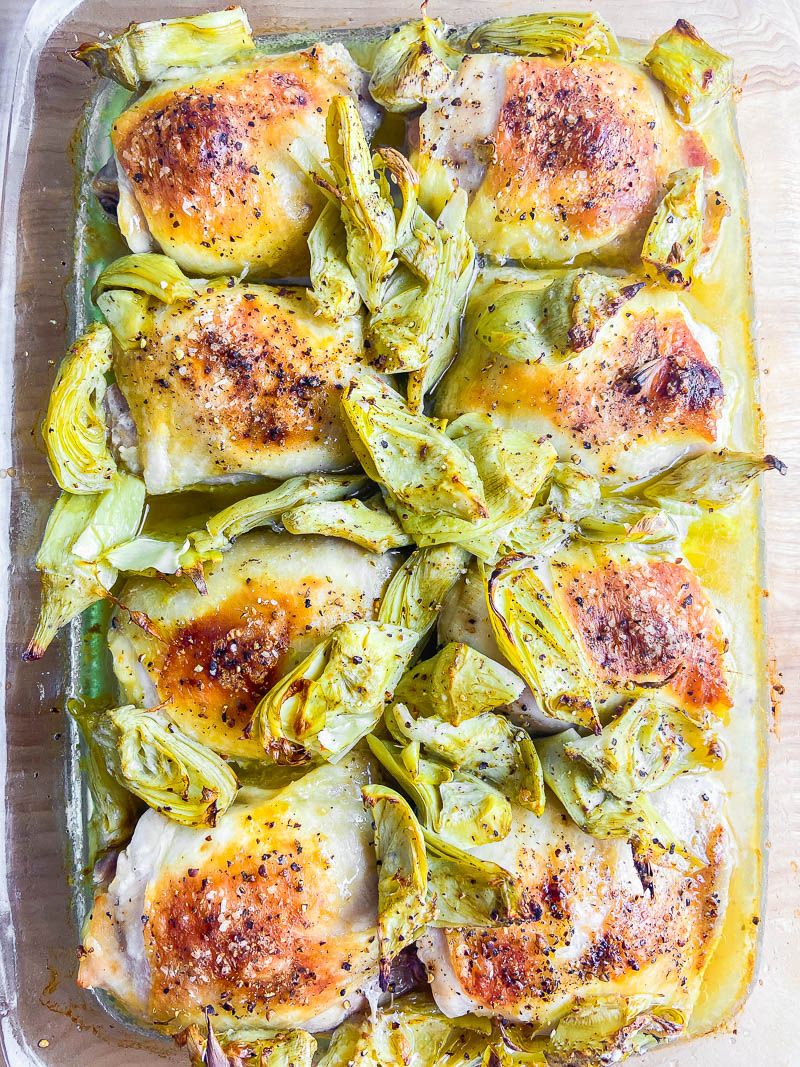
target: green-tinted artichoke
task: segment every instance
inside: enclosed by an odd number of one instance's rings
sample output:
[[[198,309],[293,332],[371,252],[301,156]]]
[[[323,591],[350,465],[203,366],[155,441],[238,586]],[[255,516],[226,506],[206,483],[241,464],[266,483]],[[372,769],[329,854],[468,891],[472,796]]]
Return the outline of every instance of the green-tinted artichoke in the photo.
[[[417,644],[418,635],[409,629],[377,622],[349,622],[340,625],[312,650],[310,655],[276,684],[257,705],[246,735],[257,738],[277,762],[299,762],[313,757],[336,762],[376,725]]]
[[[524,688],[524,682],[509,669],[483,655],[468,645],[452,642],[443,648],[431,659],[421,663],[404,675],[395,691],[396,699],[410,706],[417,715],[433,716],[456,725],[482,713],[510,703],[517,699]]]
[[[186,1045],[192,1067],[311,1067],[317,1046],[316,1040],[304,1030],[275,1033],[248,1027],[240,1027],[215,1033],[209,1015],[207,1036],[196,1026],[190,1026],[185,1033]]]
[[[457,724],[430,715],[415,717],[404,704],[399,703],[386,710],[385,720],[390,733],[400,745],[418,744],[426,757],[432,757],[459,772],[465,772],[496,788],[508,800],[541,815],[544,807],[544,787],[540,763],[531,739],[524,730],[514,725],[501,715],[483,712]]]
[[[241,52],[253,50],[254,44],[248,19],[242,7],[231,7],[223,10],[198,15],[133,24],[123,33],[105,41],[81,45],[69,54],[92,68],[98,76],[111,78],[128,89],[137,90],[165,75],[173,67],[214,67]]]
[[[577,527],[577,534],[582,540],[594,543],[637,543],[652,549],[661,548],[667,552],[679,535],[678,526],[659,508],[619,496],[609,496],[600,500],[591,512],[583,517]]]
[[[641,498],[651,504],[668,510],[691,515],[703,511],[712,511],[730,506],[740,498],[752,480],[765,471],[776,470],[781,474],[786,474],[786,465],[772,455],[759,456],[746,453],[724,451],[717,454],[708,453],[682,462],[646,482],[633,485],[626,490],[626,495]]]
[[[157,811],[182,824],[196,826],[214,826],[218,816],[225,812],[236,796],[238,784],[235,774],[220,756],[177,729],[162,711],[150,711],[126,705],[97,716],[92,727],[92,742],[99,746],[105,757],[108,769],[123,786]]]
[[[318,534],[342,538],[351,541],[372,552],[379,553],[413,544],[413,540],[386,509],[379,497],[377,501],[363,502],[355,498],[342,501],[328,501],[320,500],[295,507],[281,516],[281,520],[286,530],[294,534]]]
[[[330,200],[323,209],[308,238],[308,244],[311,262],[310,269],[311,288],[308,295],[320,314],[330,321],[337,322],[346,317],[356,315],[361,307],[361,297],[347,259],[347,236],[338,203]]]
[[[396,28],[375,52],[372,62],[372,72],[369,84],[370,94],[376,102],[388,111],[404,114],[422,106],[444,89],[451,77],[451,67],[457,67],[462,57],[461,53],[449,47],[443,39],[441,21],[424,16],[420,19],[410,21]]]
[[[92,298],[97,302],[100,296],[110,290],[131,290],[157,299],[169,305],[181,300],[191,299],[197,294],[194,285],[183,273],[175,261],[165,255],[153,253],[141,253],[123,256],[114,261],[99,274],[92,291]]]
[[[398,394],[383,384],[376,375],[363,375],[349,386],[341,403],[347,433],[354,451],[369,477],[384,486],[398,504],[398,517],[403,525],[404,509],[423,514],[440,512],[458,519],[473,520],[487,517],[488,511],[477,469],[471,458],[442,432],[435,421],[410,411]]]
[[[600,486],[597,480],[571,463],[556,463],[546,484],[547,493],[546,504],[561,521],[577,522],[594,511],[600,500]]]
[[[691,284],[703,247],[705,200],[702,166],[678,170],[670,175],[666,192],[656,211],[645,236],[641,256],[646,269],[671,285],[685,288]]]
[[[97,295],[95,303],[103,315],[118,345],[125,350],[141,347],[143,340],[152,328],[153,315],[150,297],[145,294],[124,289],[114,289]]]
[[[469,556],[465,550],[456,545],[444,545],[416,550],[394,574],[383,596],[378,616],[378,621],[407,628],[416,632],[421,640],[430,631],[436,621],[445,595],[451,589],[465,569]]]
[[[528,558],[509,556],[499,562],[485,584],[491,624],[499,649],[528,684],[546,715],[592,729],[599,729],[596,710],[597,686],[582,649],[569,623],[537,575]]]
[[[632,1055],[639,1055],[661,1042],[675,1039],[683,1032],[686,1020],[682,1012],[669,1006],[663,997],[643,994],[629,997],[618,996],[598,997],[579,1004],[560,1020],[545,1043],[545,1062],[552,1067],[610,1067],[621,1062]]]
[[[114,546],[135,537],[141,521],[145,496],[145,484],[133,476],[117,473],[104,493],[88,495],[61,494],[49,518],[35,565],[41,574],[42,592],[41,609],[35,632],[23,656],[27,660],[40,659],[59,629],[92,604],[105,597],[117,578],[116,570],[103,561],[104,554]]]
[[[112,335],[108,327],[95,322],[72,346],[60,366],[50,398],[42,429],[51,469],[61,488],[72,493],[99,493],[107,489],[117,467],[107,445],[105,420],[102,410],[102,403],[106,388],[105,376],[111,367],[112,349]]]
[[[700,123],[727,96],[732,86],[733,60],[714,49],[703,40],[692,25],[683,19],[679,19],[674,27],[658,38],[644,61],[658,80],[662,83],[671,105],[680,119],[690,123]]]
[[[103,746],[94,736],[96,726],[102,715],[80,700],[69,700],[67,710],[79,727],[84,743],[84,755],[81,761],[91,799],[91,812],[88,822],[88,849],[90,866],[109,849],[123,846],[130,839],[139,816],[144,806],[136,796],[126,788],[110,770]]]
[[[479,26],[467,38],[466,51],[501,52],[532,56],[553,55],[572,62],[582,57],[611,55],[618,50],[617,42],[609,25],[595,13],[559,13],[534,14],[494,19]]]

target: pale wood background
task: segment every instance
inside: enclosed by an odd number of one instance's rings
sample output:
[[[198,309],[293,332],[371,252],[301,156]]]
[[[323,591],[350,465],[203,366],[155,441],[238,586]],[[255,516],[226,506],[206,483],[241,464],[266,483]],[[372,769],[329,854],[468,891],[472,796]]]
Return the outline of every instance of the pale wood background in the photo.
[[[791,465],[787,479],[769,479],[766,489],[770,642],[778,681],[786,693],[776,701],[770,768],[770,827],[767,851],[769,887],[759,974],[753,993],[729,1033],[658,1053],[646,1061],[657,1067],[795,1067],[800,1061],[800,936],[800,649],[798,600],[800,589],[800,269],[800,0],[696,0],[690,3],[654,0],[647,5],[610,0],[597,7],[633,36],[657,23],[665,28],[676,15],[687,15],[704,31],[712,24],[715,44],[735,54],[738,72],[747,72],[740,103],[740,127],[749,172],[757,312],[757,334],[768,447]],[[314,10],[328,13],[317,22],[381,24],[411,13],[413,5],[371,0],[302,0],[289,4],[245,2],[254,25],[260,28],[272,17],[285,29],[294,20],[308,23]],[[7,71],[31,0],[0,0],[0,70]],[[459,22],[484,16],[507,6],[500,1],[431,2],[432,12]],[[78,1061],[63,1057],[69,1027],[84,1023],[69,1020],[70,1011],[60,1009],[52,1024],[66,1039],[41,1053],[43,1063],[64,1064]],[[143,16],[141,6],[103,5],[108,24],[117,28],[129,19]],[[164,1],[159,5],[142,5],[168,15],[175,9],[201,10],[214,4]],[[98,1065],[120,1064],[119,1054],[102,1045],[89,1058]],[[590,1],[544,4],[531,0],[529,8],[594,6]],[[156,1062],[160,1057],[143,1059],[129,1050],[125,1063]]]

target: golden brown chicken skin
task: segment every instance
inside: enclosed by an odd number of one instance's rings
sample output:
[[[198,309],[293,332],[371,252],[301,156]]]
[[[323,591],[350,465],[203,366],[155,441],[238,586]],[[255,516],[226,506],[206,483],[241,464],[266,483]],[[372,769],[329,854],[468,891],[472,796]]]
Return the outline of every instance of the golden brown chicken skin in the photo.
[[[181,80],[158,83],[126,109],[113,124],[111,138],[121,174],[120,222],[124,234],[144,231],[138,208],[151,239],[186,270],[202,275],[237,273],[246,268],[255,277],[288,277],[308,273],[307,238],[323,204],[321,194],[289,156],[288,147],[299,138],[316,157],[325,156],[325,123],[330,100],[337,94],[357,95],[361,74],[342,46],[318,44],[307,50],[280,56],[259,55]]]
[[[204,482],[224,482],[254,475],[282,478],[297,474],[340,469],[354,460],[340,415],[340,396],[347,382],[360,371],[362,358],[361,321],[357,316],[334,325],[315,315],[303,288],[238,284],[229,286],[217,283],[199,292],[196,298],[170,305],[158,304],[140,346],[116,351],[113,369],[136,428],[139,461],[149,493],[166,493]]]
[[[685,165],[713,165],[698,134],[684,132],[672,118],[659,86],[640,66],[615,59],[592,58],[571,63],[552,58],[521,58],[494,54],[467,56],[443,95],[431,102],[420,120],[417,162],[422,178],[423,197],[436,205],[454,184],[465,186],[472,195],[467,224],[480,252],[541,263],[561,263],[603,248],[603,263],[631,257],[654,211],[669,173]]]

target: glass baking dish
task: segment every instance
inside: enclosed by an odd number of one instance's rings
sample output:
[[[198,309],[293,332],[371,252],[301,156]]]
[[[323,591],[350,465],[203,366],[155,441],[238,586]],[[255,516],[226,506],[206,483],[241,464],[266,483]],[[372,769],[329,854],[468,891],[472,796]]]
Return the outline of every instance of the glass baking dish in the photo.
[[[39,585],[32,564],[55,491],[37,431],[54,372],[65,347],[83,321],[82,288],[73,277],[73,242],[85,208],[76,196],[75,163],[94,142],[83,111],[97,86],[87,70],[64,55],[77,42],[120,29],[129,21],[196,12],[208,6],[184,0],[146,0],[133,11],[116,0],[73,4],[48,0],[0,11],[5,57],[1,86],[8,131],[2,202],[2,319],[2,396],[0,400],[0,499],[3,559],[0,616],[7,633],[1,693],[6,708],[0,759],[5,795],[0,862],[0,1040],[7,1064],[145,1064],[186,1059],[169,1041],[130,1027],[76,985],[78,924],[83,912],[81,823],[83,798],[77,769],[78,741],[64,710],[67,696],[92,682],[93,643],[102,641],[102,617],[71,626],[38,665],[19,661],[38,611]],[[621,35],[650,38],[686,15],[714,45],[734,56],[739,86],[737,121],[748,174],[756,314],[754,329],[760,361],[768,447],[791,465],[800,408],[800,321],[790,257],[800,242],[800,204],[789,199],[800,168],[800,141],[794,134],[800,113],[800,29],[792,1],[706,0],[689,11],[683,3],[634,4],[627,0],[605,0],[600,9]],[[769,811],[773,840],[768,837],[766,807],[757,825],[753,878],[769,867],[768,889],[757,914],[745,919],[758,930],[741,928],[742,946],[714,975],[725,1006],[707,1005],[707,1025],[716,1032],[649,1055],[650,1064],[713,1067],[767,1064],[784,1067],[800,1062],[800,1041],[790,1022],[800,978],[800,953],[791,951],[800,915],[797,880],[800,730],[786,703],[779,729],[768,697],[766,644],[755,651],[765,678],[754,709],[759,752],[773,733]],[[390,24],[418,13],[415,0],[301,0],[289,10],[276,3],[246,3],[252,24],[259,33],[311,33],[322,28],[353,30]],[[780,665],[787,677],[799,665],[791,628],[797,568],[792,559],[792,507],[777,500],[793,490],[794,469],[788,479],[767,488],[768,621]],[[574,8],[574,3],[442,1],[431,12],[453,23],[534,9]],[[753,981],[754,934],[761,934],[759,961]],[[746,579],[763,585],[763,550],[760,573]],[[745,1007],[731,1018],[752,985]]]

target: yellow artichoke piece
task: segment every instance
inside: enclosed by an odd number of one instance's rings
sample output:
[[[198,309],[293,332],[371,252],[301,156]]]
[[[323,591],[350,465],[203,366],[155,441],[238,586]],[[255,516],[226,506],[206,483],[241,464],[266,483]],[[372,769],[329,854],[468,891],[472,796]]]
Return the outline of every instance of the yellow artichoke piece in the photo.
[[[102,715],[81,700],[72,699],[67,702],[67,710],[76,723],[83,738],[84,750],[81,761],[91,799],[91,814],[88,821],[88,856],[90,867],[109,849],[123,846],[130,838],[143,807],[139,799],[123,786],[109,768],[103,747],[94,736],[95,728]]]
[[[192,1067],[274,1067],[312,1067],[313,1059],[317,1046],[316,1040],[306,1031],[300,1030],[285,1032],[265,1032],[249,1026],[215,1032],[209,1015],[207,1036],[196,1026],[189,1027],[185,1033],[186,1045]]]
[[[597,715],[597,685],[582,649],[569,623],[531,565],[533,561],[527,557],[509,556],[499,562],[485,583],[491,625],[500,651],[525,680],[537,699],[544,714],[594,730],[600,730]]]
[[[378,48],[373,57],[369,91],[374,100],[387,111],[404,114],[422,106],[444,89],[450,79],[453,70],[461,62],[462,54],[449,46],[442,38],[443,26],[440,20],[424,16],[420,19],[410,21],[396,28]]]
[[[654,75],[663,85],[669,102],[681,120],[692,124],[701,123],[732,89],[733,61],[707,44],[688,21],[679,18],[675,26],[659,37],[644,61]]]
[[[559,363],[592,344],[602,326],[616,316],[624,305],[643,288],[645,283],[628,278],[619,278],[584,269],[561,272],[554,277],[545,275],[534,280],[522,282],[485,304],[476,317],[474,329],[478,338],[489,350],[524,363],[542,360],[547,363]]]
[[[236,776],[222,757],[177,729],[162,711],[137,708],[132,705],[125,705],[97,716],[93,724],[92,739],[104,753],[108,769],[120,783],[154,809],[181,824],[195,826],[214,826],[218,816],[224,813],[233,801],[239,788]]]
[[[640,1055],[659,1043],[677,1038],[684,1031],[686,1020],[682,1012],[669,1006],[662,996],[643,995],[629,997],[615,996],[593,998],[578,1005],[560,1020],[545,1043],[546,1063],[552,1067],[605,1067],[622,1062],[632,1055]]]
[[[177,535],[172,537],[166,534],[156,536],[143,534],[114,547],[103,555],[103,561],[113,568],[125,573],[147,575],[155,573],[166,574],[177,574],[183,567],[183,559],[191,550],[191,543],[188,536]]]
[[[89,495],[61,494],[50,515],[35,564],[41,575],[42,593],[40,614],[34,634],[23,656],[27,661],[41,658],[59,629],[107,594],[116,580],[118,572],[103,561],[104,554],[115,545],[128,540],[135,535],[141,522],[145,496],[145,484],[133,476],[117,473],[104,493]]]
[[[688,772],[696,773],[721,766],[725,752],[720,741],[712,731],[697,725],[687,718],[682,711],[655,695],[649,695],[635,701],[597,735],[584,737],[565,745],[564,752],[571,759],[579,761],[589,767],[598,786],[622,800],[632,800],[644,792],[652,792],[667,784],[680,774]]]
[[[600,501],[600,486],[597,480],[571,463],[557,463],[554,467],[548,483],[547,506],[563,521],[577,521],[592,513]]]
[[[448,516],[428,513],[398,512],[401,523],[420,547],[454,541],[483,560],[493,558],[509,527],[531,508],[542,485],[556,459],[555,449],[535,435],[523,431],[491,429],[459,433],[454,442],[469,457],[479,475],[488,512],[485,518],[470,522]],[[449,427],[447,436],[453,436],[453,427]]]
[[[559,519],[553,509],[546,505],[531,508],[525,515],[510,526],[503,534],[503,538],[492,561],[495,565],[500,559],[510,555],[518,555],[531,556],[552,553],[565,545],[576,532],[578,526],[573,522]]]
[[[691,284],[703,247],[705,200],[702,166],[679,170],[670,175],[665,195],[658,207],[645,236],[641,257],[647,271],[670,285],[685,288]]]
[[[372,784],[361,789],[365,804],[371,811],[375,826],[375,847],[379,865],[378,892],[378,928],[381,989],[388,989],[391,962],[402,949],[411,945],[433,916],[433,904],[427,898],[428,866],[422,830],[408,805],[398,793],[384,785]]]
[[[466,51],[501,52],[530,56],[557,56],[571,62],[583,57],[612,55],[619,50],[612,30],[604,20],[594,13],[558,13],[534,14],[490,20],[473,30],[466,42]]]
[[[150,296],[168,304],[193,298],[196,294],[195,286],[183,273],[175,261],[165,255],[154,253],[140,253],[120,257],[103,270],[98,277],[92,291],[92,298],[96,303],[99,297],[109,290],[130,290]]]
[[[375,311],[382,304],[385,285],[397,264],[395,257],[396,225],[392,205],[382,195],[374,174],[373,165],[357,105],[350,97],[336,96],[330,106],[327,119],[327,140],[330,170],[334,184],[317,175],[316,182],[339,200],[342,220],[346,229],[347,261],[362,298],[370,311]]]
[[[105,374],[110,370],[112,354],[112,333],[106,325],[95,322],[71,347],[59,368],[42,427],[42,432],[51,469],[60,487],[68,492],[91,494],[105,491],[117,468],[107,444],[105,419],[101,407],[106,388]]]
[[[330,200],[323,209],[308,238],[311,286],[309,298],[320,314],[330,321],[335,322],[357,314],[361,306],[361,298],[355,279],[347,261],[347,236],[338,204]]]
[[[318,534],[342,538],[353,542],[371,551],[378,553],[413,544],[412,539],[382,504],[378,505],[356,499],[341,501],[317,501],[296,507],[280,516],[286,530],[294,534]]]
[[[398,517],[403,526],[406,511],[437,513],[468,520],[488,517],[488,512],[479,475],[472,459],[443,433],[436,422],[421,414],[412,413],[398,394],[388,387],[376,375],[366,374],[350,384],[342,401],[345,426],[351,445],[368,476],[386,488],[398,505]]]
[[[277,762],[294,763],[313,758],[336,762],[376,725],[417,644],[418,635],[410,630],[377,622],[350,622],[342,624],[314,648],[310,655],[273,687],[257,705],[246,735],[260,740],[264,748]]]
[[[744,494],[750,482],[765,471],[775,470],[782,475],[786,474],[787,466],[773,455],[760,456],[739,452],[724,451],[716,454],[707,453],[684,461],[644,483],[637,483],[627,488],[626,495],[640,497],[648,503],[677,513],[696,514],[700,511],[713,511],[731,506]]]
[[[544,806],[544,787],[541,766],[532,741],[525,730],[512,724],[503,716],[484,711],[456,725],[436,716],[415,717],[403,703],[398,703],[386,710],[385,721],[390,733],[401,745],[418,744],[427,757],[433,757],[458,772],[465,772],[496,788],[506,799],[541,816]]]
[[[600,500],[590,514],[583,516],[577,528],[578,535],[582,540],[594,543],[634,543],[646,546],[652,550],[669,551],[679,536],[679,528],[672,519],[659,508],[620,497],[608,497]]]
[[[517,700],[524,688],[524,682],[513,672],[501,664],[485,656],[466,644],[450,642],[430,659],[420,663],[404,675],[394,692],[396,700],[410,706],[416,715],[432,716],[456,726],[474,717]]]
[[[98,76],[111,78],[128,89],[136,90],[164,76],[173,67],[211,67],[222,63],[240,52],[253,50],[254,44],[248,19],[242,7],[230,8],[186,18],[178,18],[133,24],[123,33],[102,42],[83,44],[69,54],[90,67]]]
[[[416,550],[394,574],[384,594],[378,614],[379,622],[405,627],[416,632],[420,639],[427,635],[435,623],[445,596],[464,572],[470,553],[456,545],[443,545]]]
[[[114,339],[120,347],[127,350],[140,347],[145,343],[145,339],[152,327],[153,319],[149,297],[145,294],[124,289],[114,289],[99,294],[94,302],[103,315],[113,335]]]

